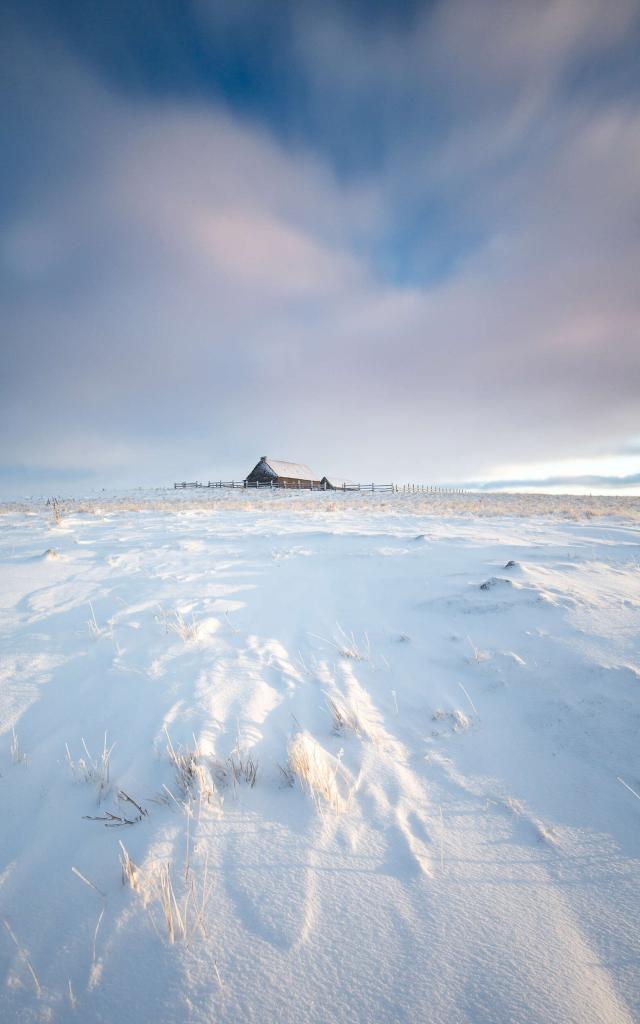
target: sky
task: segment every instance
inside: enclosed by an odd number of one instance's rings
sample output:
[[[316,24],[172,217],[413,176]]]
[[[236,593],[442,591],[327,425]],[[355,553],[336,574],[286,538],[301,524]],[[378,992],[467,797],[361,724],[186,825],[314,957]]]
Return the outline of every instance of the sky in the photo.
[[[0,116],[4,151],[0,167],[0,493],[58,492],[113,486],[171,485],[175,479],[243,478],[263,454],[310,464],[317,473],[378,481],[515,483],[640,490],[640,0],[169,0],[4,0],[0,17]]]

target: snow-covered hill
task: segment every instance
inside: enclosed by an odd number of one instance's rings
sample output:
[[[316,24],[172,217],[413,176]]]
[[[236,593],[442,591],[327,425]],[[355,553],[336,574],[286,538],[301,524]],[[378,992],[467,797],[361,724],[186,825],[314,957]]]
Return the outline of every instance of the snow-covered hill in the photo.
[[[59,523],[43,503],[2,508],[0,527],[0,1019],[5,1023],[36,1021],[209,1023],[432,1022],[439,1024],[631,1024],[640,1015],[640,747],[640,500],[507,496],[392,496],[217,493],[121,496],[63,504]]]

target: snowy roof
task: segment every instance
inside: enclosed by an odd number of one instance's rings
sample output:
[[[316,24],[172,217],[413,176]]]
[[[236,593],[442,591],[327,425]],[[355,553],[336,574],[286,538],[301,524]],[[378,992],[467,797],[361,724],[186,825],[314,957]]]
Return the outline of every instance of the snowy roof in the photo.
[[[264,457],[260,460],[263,466],[272,471],[275,477],[286,478],[291,478],[297,480],[314,481],[319,479],[311,470],[308,466],[278,459],[274,459],[270,457]]]
[[[322,481],[326,480],[327,484],[331,487],[336,489],[345,486],[352,486],[354,483],[354,481],[347,479],[334,476],[325,476]]]

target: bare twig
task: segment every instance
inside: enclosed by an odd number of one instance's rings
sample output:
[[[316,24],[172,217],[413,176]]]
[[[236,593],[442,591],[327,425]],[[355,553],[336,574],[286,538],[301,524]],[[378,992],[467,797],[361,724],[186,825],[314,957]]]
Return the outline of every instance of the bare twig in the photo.
[[[131,803],[139,812],[142,817],[148,816],[148,811],[142,807],[139,803],[132,798],[123,790],[118,790],[118,799],[124,801]]]

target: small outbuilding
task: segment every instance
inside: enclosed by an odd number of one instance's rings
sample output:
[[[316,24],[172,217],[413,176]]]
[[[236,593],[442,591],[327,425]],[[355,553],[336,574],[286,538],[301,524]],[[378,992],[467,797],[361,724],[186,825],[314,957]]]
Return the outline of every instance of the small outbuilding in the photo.
[[[353,481],[340,478],[333,476],[330,477],[324,476],[321,482],[321,488],[328,490],[350,490],[357,489],[357,485]]]
[[[246,486],[268,486],[288,488],[321,489],[321,481],[311,470],[308,466],[269,457],[263,456],[244,481]]]

